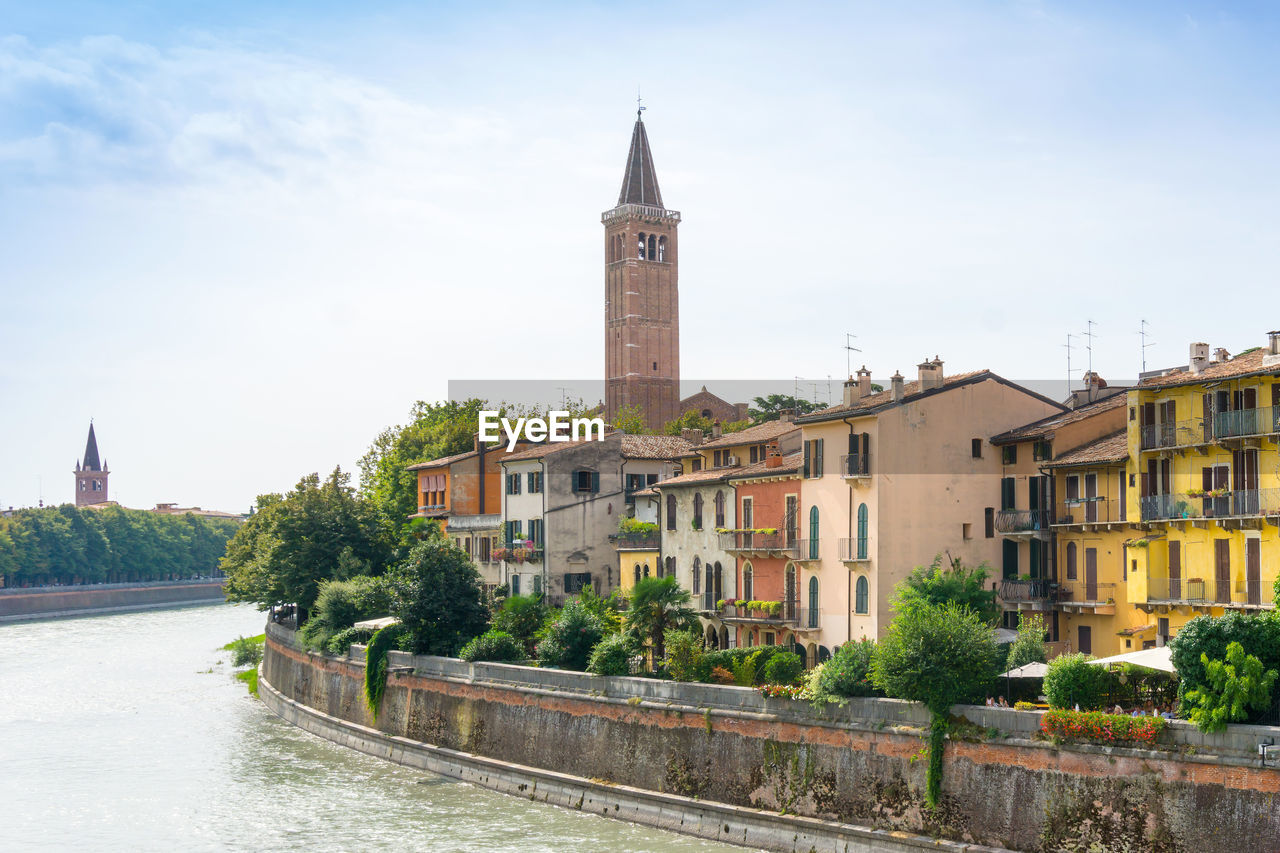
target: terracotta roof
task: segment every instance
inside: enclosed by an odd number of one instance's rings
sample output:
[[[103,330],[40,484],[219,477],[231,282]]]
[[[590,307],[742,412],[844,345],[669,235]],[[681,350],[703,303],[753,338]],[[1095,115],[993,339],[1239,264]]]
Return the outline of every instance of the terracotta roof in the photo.
[[[1064,454],[1043,467],[1049,468],[1068,467],[1088,464],[1109,463],[1121,463],[1128,459],[1128,436],[1124,429]]]
[[[1251,351],[1243,353],[1227,361],[1208,365],[1198,374],[1191,373],[1189,369],[1179,368],[1162,376],[1146,378],[1139,382],[1139,388],[1170,387],[1216,381],[1253,375],[1280,374],[1280,363],[1264,366],[1263,362],[1269,352],[1264,348],[1258,348]]]
[[[803,452],[798,451],[783,457],[781,466],[769,467],[768,459],[739,469],[731,469],[729,478],[734,480],[772,476],[779,476],[797,473],[803,465]]]
[[[448,456],[426,461],[407,466],[406,470],[414,471],[446,465],[478,454],[475,449]]]
[[[1059,428],[1126,405],[1127,395],[1122,392],[1071,411],[1052,415],[997,435],[990,439],[992,444],[1007,444],[1049,436]]]
[[[737,432],[723,434],[720,438],[692,446],[692,450],[696,451],[708,448],[719,448],[743,444],[759,444],[771,441],[778,437],[799,429],[795,423],[776,420],[762,423]]]
[[[502,462],[520,461],[541,458],[551,453],[585,444],[588,440],[577,440],[579,441],[555,442],[546,442],[532,446],[527,449],[508,454],[502,458]]]
[[[1029,395],[1065,409],[1061,404],[1004,378],[986,369],[945,376],[942,387],[922,390],[918,381],[904,382],[902,401],[894,403],[891,390],[874,393],[856,400],[852,406],[839,405],[816,411],[796,419],[796,423],[803,424],[852,416],[869,415],[895,405],[901,405],[928,396],[990,379],[1020,390]]]
[[[655,435],[622,435],[622,454],[623,458],[676,460],[680,458],[690,450],[691,446],[687,439],[679,436]]]
[[[694,472],[687,473],[660,481],[654,485],[658,488],[664,488],[672,486],[682,486],[700,483],[722,482],[726,480],[732,475],[739,473],[744,469],[740,467],[730,468],[719,467],[721,468],[707,468]]]

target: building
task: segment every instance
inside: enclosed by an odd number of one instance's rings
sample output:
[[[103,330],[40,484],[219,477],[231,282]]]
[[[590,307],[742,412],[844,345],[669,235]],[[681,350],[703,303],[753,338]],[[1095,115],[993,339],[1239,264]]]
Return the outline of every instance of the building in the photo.
[[[658,530],[658,516],[659,494],[655,486],[648,486],[636,491],[627,490],[628,501],[631,509],[631,519],[645,526],[628,530],[620,530],[611,536],[618,556],[619,588],[626,596],[637,581],[645,578],[665,576],[660,555],[660,534]]]
[[[100,461],[99,452],[93,423],[91,421],[83,460],[77,460],[74,472],[75,480],[75,503],[77,507],[109,503],[108,479],[110,472],[104,461]]]
[[[717,423],[724,423],[744,421],[748,418],[748,403],[731,403],[710,392],[704,384],[698,392],[680,401],[679,410],[681,414],[691,411],[696,412],[702,417]]]
[[[216,518],[240,520],[244,519],[246,515],[212,510],[204,510],[199,506],[187,507],[182,507],[173,502],[159,503],[150,512],[166,515],[184,515],[188,514],[206,518]]]
[[[614,431],[602,440],[546,443],[513,453],[502,459],[503,476],[502,503],[503,540],[499,558],[503,561],[502,578],[513,594],[545,593],[554,605],[588,585],[605,596],[620,584],[619,553],[613,538],[619,531],[619,519],[629,515],[628,498],[677,472],[678,461],[690,446],[682,437],[629,435]]]
[[[637,406],[644,414],[650,429],[657,430],[681,414],[679,390],[678,226],[681,220],[680,212],[664,208],[644,123],[638,111],[617,206],[601,215],[605,231],[605,312],[606,418],[611,421],[620,409]]]
[[[938,557],[998,567],[1001,553],[992,523],[1002,470],[1000,457],[988,444],[988,436],[1065,410],[1064,406],[986,370],[945,377],[941,359],[920,363],[917,381],[907,382],[896,372],[887,391],[873,392],[870,371],[863,367],[844,384],[843,403],[796,419],[803,431],[802,504],[797,508],[808,539],[817,541],[800,567],[799,588],[808,591],[816,580],[819,608],[816,642],[820,652],[851,640],[880,637],[894,617],[889,603],[895,586],[916,567],[929,565]]]

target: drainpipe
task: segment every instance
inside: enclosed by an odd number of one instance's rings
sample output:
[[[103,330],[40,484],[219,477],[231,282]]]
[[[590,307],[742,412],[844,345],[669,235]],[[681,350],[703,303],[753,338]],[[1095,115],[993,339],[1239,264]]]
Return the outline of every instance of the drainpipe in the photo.
[[[846,642],[850,642],[852,638],[852,620],[854,600],[853,595],[852,572],[847,572],[846,629]],[[854,515],[854,502],[853,489],[851,485],[846,487],[848,491],[847,510],[847,539],[853,539]],[[854,432],[854,426],[848,417],[841,419],[849,426],[849,434],[852,438]]]

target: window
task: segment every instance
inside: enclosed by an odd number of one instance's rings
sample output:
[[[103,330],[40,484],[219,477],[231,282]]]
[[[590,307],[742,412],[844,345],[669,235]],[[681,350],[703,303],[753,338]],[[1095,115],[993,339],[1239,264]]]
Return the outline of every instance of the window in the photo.
[[[541,575],[534,575],[532,580],[533,586],[533,595],[542,595],[542,579]]]
[[[1017,445],[1007,445],[1002,448],[1002,463],[1006,465],[1016,464],[1017,460]]]
[[[594,471],[585,470],[573,471],[573,491],[576,493],[595,493],[599,492],[599,473]]]
[[[84,492],[87,491],[87,481],[81,480],[79,484],[80,491]]]
[[[518,541],[523,541],[521,523],[519,520],[506,522],[506,541],[508,544]]]
[[[641,490],[647,486],[645,474],[627,474],[625,481],[625,488],[628,492]]]
[[[93,488],[93,491],[97,492],[102,491],[102,480],[94,479],[92,484]]]
[[[763,644],[767,646],[771,646],[775,645],[775,632],[765,632]]]
[[[857,515],[857,559],[868,559],[868,529],[869,525],[868,516],[868,509],[866,503],[859,504]]]
[[[648,240],[648,258],[651,260],[657,260],[657,240],[656,235],[649,235]]]
[[[1006,511],[1015,509],[1016,503],[1015,490],[1016,486],[1014,477],[1005,477],[1001,479],[1001,509]]]
[[[693,514],[692,525],[695,530],[701,530],[703,525],[703,499],[701,493],[695,493],[693,503]]]
[[[564,590],[566,594],[579,594],[585,586],[591,585],[591,575],[588,571],[579,573],[564,573]],[[535,579],[535,587],[538,585]]]
[[[643,578],[650,578],[650,566],[646,563],[643,567]]]
[[[868,599],[869,585],[867,577],[863,576],[859,576],[856,583],[855,592],[855,612],[859,614],[868,614]]]
[[[520,575],[515,574],[510,577],[510,588],[512,595],[516,596],[520,595]]]
[[[753,569],[751,563],[745,563],[742,570],[742,593],[741,598],[745,600],[753,600]]]
[[[646,251],[646,244],[647,246],[646,235],[643,233],[638,234],[637,252],[638,250],[637,257],[641,260],[645,260],[647,256]]]
[[[1091,628],[1088,626],[1078,626],[1078,641],[1079,651],[1086,654],[1092,654],[1091,633]]]
[[[754,445],[749,448],[749,463],[754,464],[761,461],[759,454],[759,446]]]
[[[824,439],[813,439],[804,443],[804,450],[803,477],[808,478],[820,478],[823,474],[823,451]]]
[[[697,472],[702,470],[702,461],[701,457],[697,457],[693,459],[692,458],[690,467],[692,472]]]
[[[1009,580],[1018,578],[1018,545],[1016,541],[1011,539],[1004,539],[1002,543],[1002,579]]]
[[[1068,542],[1066,548],[1066,580],[1077,580],[1077,544],[1074,542]]]
[[[971,524],[965,521],[962,525],[962,539],[965,541],[972,540],[972,535]]]
[[[719,529],[725,527],[725,500],[723,491],[717,491],[714,498],[715,527]]]
[[[808,559],[818,559],[819,543],[819,512],[818,508],[815,504],[811,509],[809,516],[809,530]]]
[[[540,471],[532,471],[527,473],[527,490],[529,494],[536,494],[543,492],[543,473]]]
[[[753,499],[745,496],[742,500],[742,511],[740,523],[742,529],[747,530],[753,529]]]
[[[509,495],[517,495],[521,493],[520,486],[520,475],[516,473],[506,475],[506,493]]]
[[[676,527],[676,498],[674,494],[668,494],[666,498],[666,529],[674,531]]]
[[[809,612],[806,625],[810,628],[817,628],[818,624],[818,611],[819,607],[818,586],[818,581],[817,577],[811,577],[808,586],[808,604]]]
[[[701,593],[701,562],[699,557],[694,557],[692,565],[692,591],[695,596]]]
[[[641,579],[641,568],[639,564],[635,564],[634,569],[634,582],[638,583]]]
[[[994,538],[995,531],[994,528],[994,517],[995,511],[993,507],[987,507],[984,511],[984,516],[985,538]]]
[[[665,262],[666,258],[666,239],[664,235],[658,239],[657,250],[657,260],[660,262]]]
[[[534,519],[529,521],[529,539],[532,540],[534,548],[542,548],[544,543],[543,538],[544,521],[541,519]]]
[[[1041,440],[1034,443],[1033,448],[1033,457],[1034,461],[1048,461],[1051,457],[1051,447],[1048,441]]]
[[[973,438],[971,441],[971,450],[972,458],[978,459],[982,458],[982,438]]]

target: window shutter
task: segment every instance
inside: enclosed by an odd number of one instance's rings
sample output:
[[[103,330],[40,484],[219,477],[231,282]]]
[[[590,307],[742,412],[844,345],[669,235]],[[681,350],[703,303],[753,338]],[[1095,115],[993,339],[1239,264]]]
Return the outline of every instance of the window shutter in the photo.
[[[804,454],[803,459],[803,477],[807,479],[810,475],[811,459],[811,449],[812,441],[805,441],[803,447]]]
[[[819,477],[823,475],[824,439],[817,439],[815,448],[816,453],[814,477]]]
[[[591,472],[591,493],[599,493],[599,472]]]
[[[995,511],[993,507],[987,507],[984,512],[985,538],[994,538],[994,513]]]

